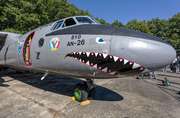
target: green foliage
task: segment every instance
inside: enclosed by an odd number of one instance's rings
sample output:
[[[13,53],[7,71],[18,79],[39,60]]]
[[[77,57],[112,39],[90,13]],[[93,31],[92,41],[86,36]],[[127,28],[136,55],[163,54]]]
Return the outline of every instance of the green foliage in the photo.
[[[169,19],[170,23],[170,26],[171,32],[169,36],[172,41],[171,42],[173,43],[169,43],[176,49],[180,49],[180,13],[177,13],[179,14],[175,14],[172,18]]]
[[[122,22],[121,22],[117,20],[115,21],[111,24],[112,26],[123,27],[123,26]]]
[[[172,45],[175,49],[180,49],[180,13],[177,13],[179,14],[175,14],[172,18],[167,19],[169,20],[163,19],[161,20],[158,18],[150,20],[147,22],[150,32],[154,34],[153,35],[162,39],[166,41]]]
[[[142,32],[150,34],[152,34],[149,29],[147,24],[145,20],[141,21],[137,21],[137,19],[136,19],[129,21],[125,26],[125,28],[131,29]]]
[[[29,28],[34,29],[38,27],[63,18],[72,16],[83,15],[93,17],[89,12],[88,10],[84,11],[83,9],[79,9],[73,4],[69,4],[67,0],[0,0],[0,31],[4,31],[18,33],[25,33],[29,31]],[[154,18],[152,20],[148,20],[148,22],[144,21],[146,20],[141,21],[137,21],[137,19],[134,19],[130,21],[125,25],[123,25],[121,21],[116,20],[111,24],[105,21],[107,20],[100,18],[100,20],[97,16],[96,20],[100,22],[101,24],[127,28],[150,34],[160,38],[168,42],[176,49],[180,49],[180,13],[179,13],[172,16],[174,17],[167,19],[169,20],[164,19]]]
[[[154,19],[150,20],[152,21],[149,20],[147,23],[149,27],[150,32],[154,34],[153,35],[160,38],[164,40],[168,40],[170,38],[168,38],[170,34],[170,29],[169,31],[170,26],[170,22],[169,21],[164,19],[161,20],[158,18]]]
[[[80,11],[74,4],[70,4],[66,1],[68,0],[0,0],[0,31],[6,31],[18,33],[27,33],[29,28],[34,29],[38,27],[63,18],[78,15],[84,15],[93,17],[89,12],[88,10],[85,11],[81,9]]]
[[[111,25],[105,21],[106,20],[101,18],[100,20],[98,17],[94,19],[98,20],[97,21],[104,25]]]
[[[179,12],[176,16],[176,14],[171,18],[169,19],[171,26],[173,34],[174,33],[180,34],[180,14]]]

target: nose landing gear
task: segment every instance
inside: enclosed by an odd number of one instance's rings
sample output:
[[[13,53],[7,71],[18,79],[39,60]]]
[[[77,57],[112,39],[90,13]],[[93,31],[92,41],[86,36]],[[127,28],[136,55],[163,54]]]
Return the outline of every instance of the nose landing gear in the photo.
[[[87,81],[82,84],[76,84],[74,88],[74,96],[76,100],[77,101],[79,102],[86,101],[88,98],[89,100],[94,98],[95,94],[95,90],[94,79],[86,79]]]

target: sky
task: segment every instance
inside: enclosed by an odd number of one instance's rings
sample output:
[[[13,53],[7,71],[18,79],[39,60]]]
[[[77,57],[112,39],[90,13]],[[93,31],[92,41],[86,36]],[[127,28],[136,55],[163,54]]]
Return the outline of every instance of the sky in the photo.
[[[106,20],[106,22],[112,23],[116,20],[117,20],[123,23],[124,25],[128,23],[127,22],[133,20],[131,19],[136,19],[139,21],[147,20],[146,21],[146,22],[154,18],[164,19],[168,19],[172,17],[176,14],[180,12],[180,0],[66,0],[71,4],[73,4],[78,7],[77,8],[85,10],[88,10],[91,15],[93,15],[94,18],[99,17],[97,18],[102,18]]]

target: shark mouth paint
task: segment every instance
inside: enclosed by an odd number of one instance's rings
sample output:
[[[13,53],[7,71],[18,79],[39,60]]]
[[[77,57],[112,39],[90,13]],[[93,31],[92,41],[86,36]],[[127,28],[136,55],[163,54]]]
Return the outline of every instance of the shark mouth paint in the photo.
[[[90,52],[72,52],[68,54],[67,53],[66,57],[71,57],[81,62],[97,69],[105,72],[112,75],[121,77],[128,76],[137,75],[143,73],[150,71],[149,70],[142,66],[138,64],[128,60],[118,57],[106,54]]]

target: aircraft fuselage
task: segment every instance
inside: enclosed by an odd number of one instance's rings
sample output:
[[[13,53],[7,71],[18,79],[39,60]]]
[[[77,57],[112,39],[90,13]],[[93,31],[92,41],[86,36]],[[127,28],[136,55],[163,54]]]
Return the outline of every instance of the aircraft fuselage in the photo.
[[[105,26],[98,23],[94,20],[89,17],[83,16],[76,16],[74,17],[66,18],[49,24],[38,28],[27,33],[22,35],[3,32],[0,32],[0,37],[6,35],[5,43],[0,52],[0,65],[7,66],[13,68],[24,70],[31,70],[37,72],[47,72],[60,75],[73,77],[92,78],[109,78],[122,77],[141,74],[144,73],[162,68],[170,63],[175,59],[176,53],[173,47],[169,44],[163,40],[153,36],[143,33],[131,30],[118,27],[109,26]]]

